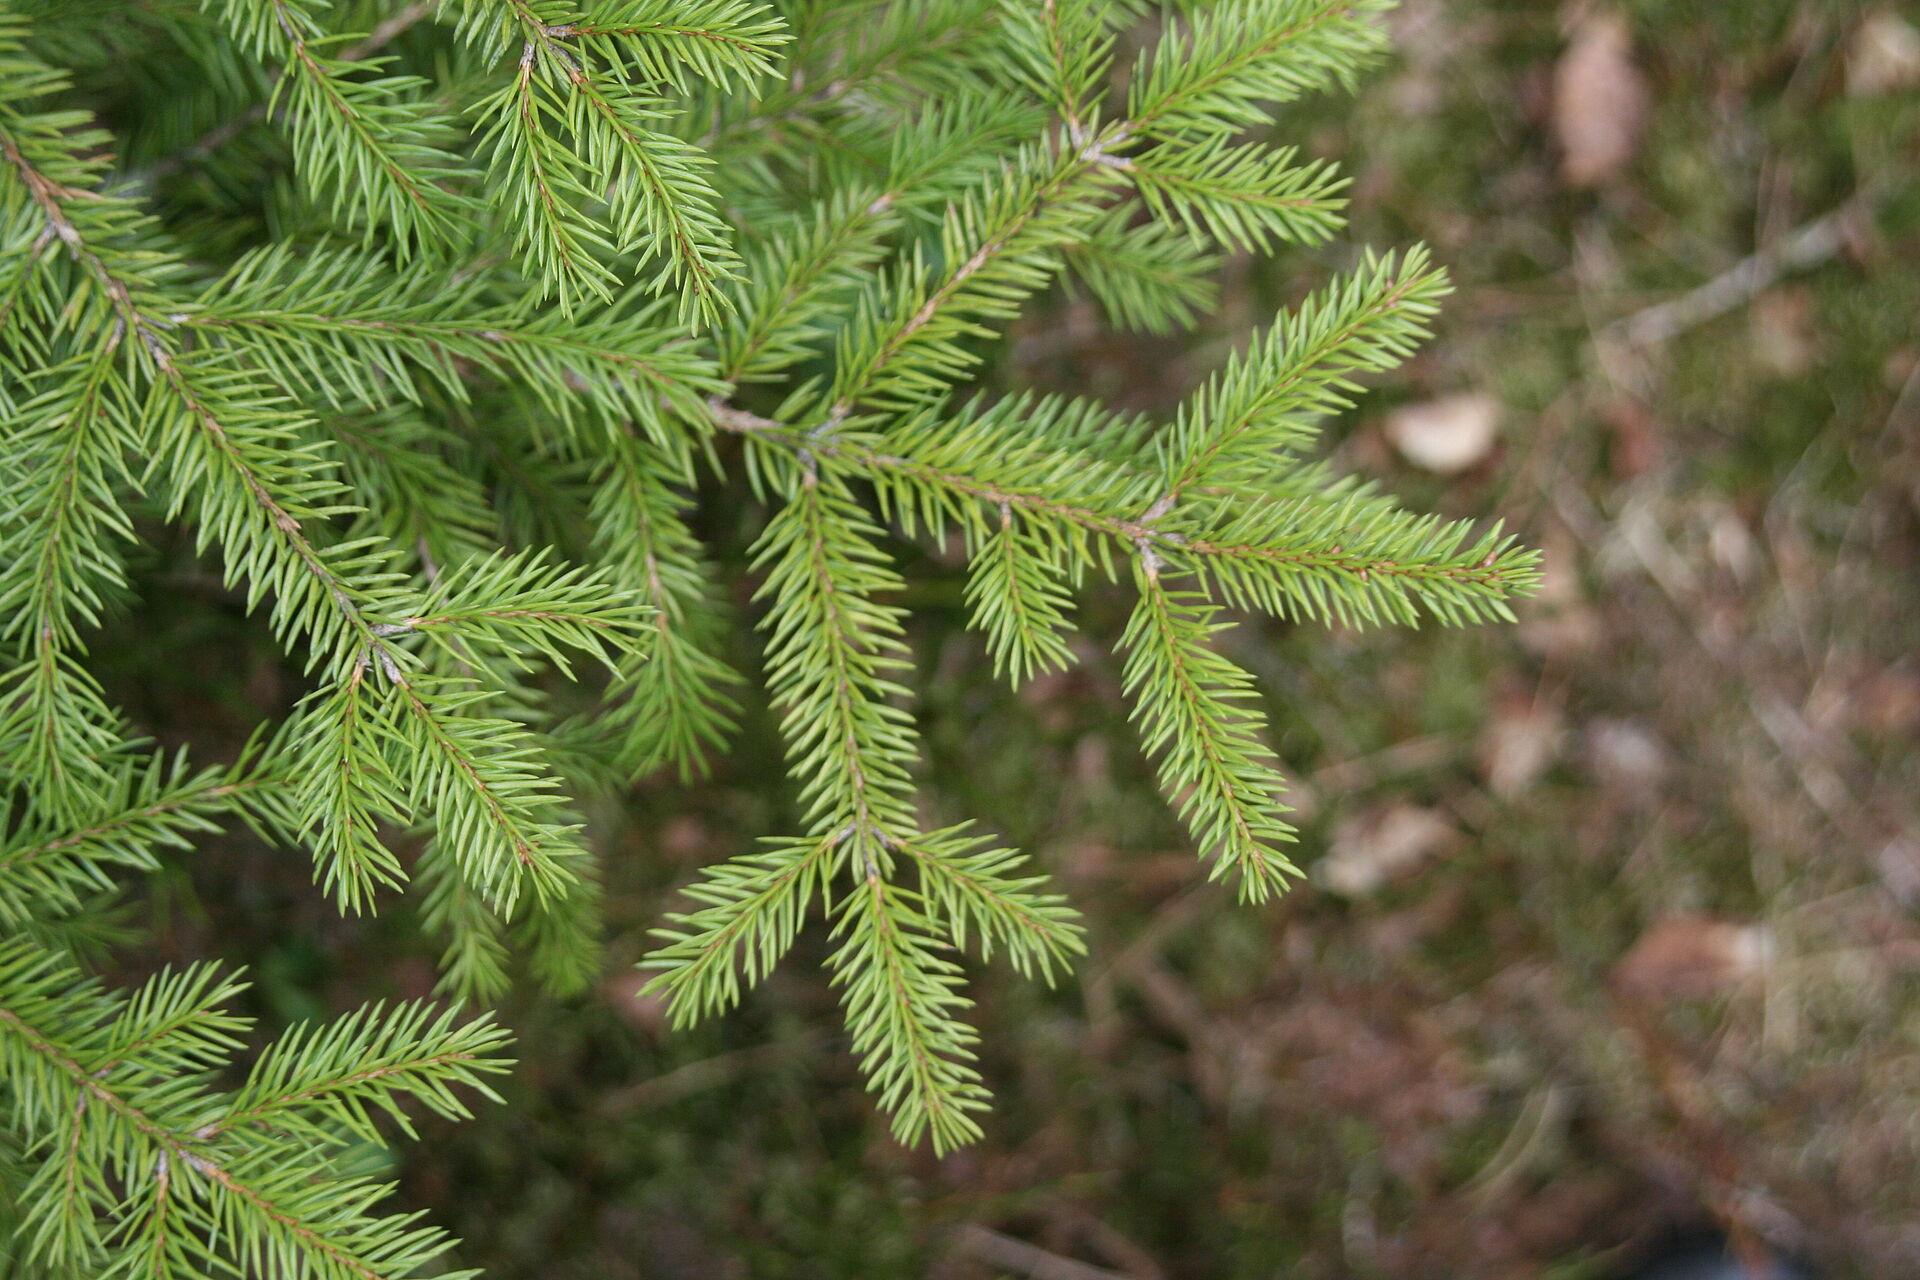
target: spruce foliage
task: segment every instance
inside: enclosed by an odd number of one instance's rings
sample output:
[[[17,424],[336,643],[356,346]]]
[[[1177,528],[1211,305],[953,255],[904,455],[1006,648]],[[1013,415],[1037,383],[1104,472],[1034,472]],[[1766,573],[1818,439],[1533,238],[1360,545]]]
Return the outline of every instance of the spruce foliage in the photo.
[[[83,976],[98,918],[125,884],[228,821],[311,856],[317,888],[346,912],[373,912],[411,894],[440,949],[445,994],[481,1002],[504,991],[516,956],[556,990],[581,989],[599,970],[593,859],[569,797],[665,769],[692,777],[724,750],[756,688],[776,710],[792,773],[795,826],[707,870],[644,965],[680,1023],[727,1009],[819,920],[854,1051],[902,1141],[968,1142],[988,1101],[964,1013],[968,953],[1050,980],[1083,949],[1070,907],[984,829],[929,819],[895,538],[965,548],[969,614],[1001,675],[1016,683],[1071,663],[1076,597],[1124,589],[1135,604],[1117,645],[1139,738],[1210,870],[1256,902],[1285,888],[1291,832],[1249,677],[1216,644],[1236,611],[1353,625],[1496,619],[1534,582],[1533,555],[1502,536],[1408,513],[1310,459],[1317,424],[1418,342],[1447,285],[1421,249],[1370,257],[1278,318],[1161,424],[1074,399],[970,391],[995,334],[1041,291],[1083,287],[1119,326],[1177,331],[1205,312],[1219,255],[1326,241],[1340,224],[1338,174],[1263,140],[1277,103],[1346,83],[1380,51],[1379,0],[1218,0],[1154,12],[1131,0],[339,0],[162,0],[136,5],[0,0],[0,768],[11,815],[0,853],[0,1212],[11,1213],[17,1275],[405,1277],[434,1264],[445,1243],[430,1227],[385,1213],[357,1155],[414,1106],[454,1115],[502,1064],[499,1028],[421,1007],[371,1008],[281,1036],[230,1086],[245,1021],[226,1011],[236,980],[200,967],[113,991]],[[89,670],[89,639],[135,588],[127,554],[144,521],[180,523],[306,676],[307,696],[231,765],[206,768],[142,745]],[[752,617],[731,617],[691,518],[703,475],[739,469],[764,507]],[[555,674],[583,681],[594,709],[562,719],[549,696]],[[727,636],[756,631],[759,672],[729,665]]]

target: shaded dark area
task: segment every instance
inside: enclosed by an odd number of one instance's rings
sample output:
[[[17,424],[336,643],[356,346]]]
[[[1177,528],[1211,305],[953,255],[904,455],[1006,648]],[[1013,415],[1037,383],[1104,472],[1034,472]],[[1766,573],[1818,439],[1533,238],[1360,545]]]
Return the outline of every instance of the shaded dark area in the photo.
[[[1359,246],[1429,241],[1459,287],[1430,348],[1329,432],[1334,455],[1423,507],[1504,520],[1547,553],[1547,587],[1512,626],[1451,633],[1243,627],[1233,657],[1258,675],[1290,776],[1307,881],[1275,908],[1240,908],[1200,878],[1120,712],[1118,660],[1090,638],[1079,669],[1007,694],[962,618],[960,577],[911,573],[930,765],[955,813],[983,813],[1057,876],[1087,916],[1090,959],[1052,992],[988,967],[979,974],[985,1074],[999,1098],[984,1144],[941,1161],[891,1144],[845,1050],[816,935],[732,1018],[673,1032],[627,967],[693,870],[778,827],[782,761],[763,711],[710,783],[649,779],[622,805],[591,812],[608,876],[610,974],[595,1000],[511,1007],[523,1064],[500,1106],[459,1129],[430,1124],[401,1171],[403,1194],[467,1240],[466,1260],[495,1277],[1232,1277],[1617,1277],[1699,1225],[1730,1237],[1735,1256],[1797,1255],[1830,1277],[1909,1277],[1920,1263],[1920,831],[1914,808],[1920,718],[1920,278],[1920,30],[1893,7],[1769,0],[1727,7],[1406,0],[1397,59],[1349,103],[1303,105],[1285,131],[1353,173],[1353,228],[1325,254],[1229,264],[1215,322],[1179,344],[1112,335],[1088,305],[1062,296],[1035,310],[1010,343],[998,379],[1161,409]],[[229,956],[252,965],[257,1011],[274,1023],[432,986],[431,956],[401,918],[337,919],[294,856],[276,862],[239,840],[212,844],[155,899],[165,957]],[[279,715],[303,690],[259,626],[206,609],[223,591],[181,543],[142,569],[160,589],[98,645],[127,655],[108,692],[162,741]],[[744,494],[711,493],[702,532],[737,546]],[[1090,589],[1085,636],[1118,635],[1121,604]]]

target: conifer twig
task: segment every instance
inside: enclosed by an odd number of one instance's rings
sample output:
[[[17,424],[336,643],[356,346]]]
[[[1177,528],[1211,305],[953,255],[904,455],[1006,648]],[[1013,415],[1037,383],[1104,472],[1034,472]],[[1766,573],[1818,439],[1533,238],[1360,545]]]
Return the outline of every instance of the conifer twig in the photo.
[[[267,118],[270,104],[262,102],[208,131],[184,147],[156,161],[130,176],[134,186],[141,187],[156,182],[217,152],[247,129]],[[340,50],[337,56],[341,62],[357,62],[377,52],[436,9],[436,0],[415,0],[382,21],[365,38]]]
[[[1015,684],[1078,661],[1076,597],[1101,577],[1130,594],[1120,692],[1165,794],[1209,869],[1257,900],[1286,886],[1286,806],[1252,679],[1220,641],[1230,612],[1357,625],[1499,619],[1536,578],[1534,556],[1498,531],[1414,513],[1311,455],[1319,424],[1416,347],[1447,283],[1421,250],[1373,256],[1280,315],[1163,421],[1067,396],[964,397],[992,339],[1066,272],[1120,325],[1174,330],[1204,315],[1220,254],[1324,242],[1339,226],[1341,178],[1251,137],[1278,103],[1346,81],[1382,47],[1378,0],[1222,0],[1151,27],[1131,72],[1115,63],[1142,11],[1121,0],[785,5],[739,0],[415,0],[351,43],[328,33],[322,0],[214,0],[149,16],[212,65],[269,69],[274,98],[139,174],[143,200],[108,188],[114,140],[84,116],[111,67],[74,77],[42,61],[23,21],[0,13],[0,237],[0,391],[23,462],[0,501],[0,783],[21,823],[0,841],[0,1110],[43,1169],[0,1168],[0,1201],[33,1206],[31,1265],[80,1274],[300,1274],[390,1280],[427,1271],[445,1238],[376,1213],[340,1155],[408,1096],[445,1115],[491,1066],[497,1035],[383,1005],[280,1038],[231,1097],[203,1090],[241,1044],[228,981],[199,968],[119,994],[81,979],[43,940],[87,942],[101,894],[236,815],[269,841],[307,846],[320,891],[355,914],[409,892],[452,994],[489,999],[509,988],[517,955],[542,985],[575,992],[600,978],[596,869],[566,790],[608,790],[663,765],[692,775],[752,716],[731,653],[756,654],[796,801],[793,829],[701,869],[643,963],[676,1026],[733,1007],[820,918],[852,1053],[898,1138],[944,1150],[977,1138],[988,1102],[965,980],[975,960],[1050,981],[1086,950],[1072,907],[1021,855],[971,827],[930,821],[903,543],[932,544],[966,562],[961,600],[997,675]],[[148,485],[315,686],[239,767],[197,772],[136,742],[88,665],[87,635],[145,583],[116,554]],[[286,126],[295,181],[230,203],[161,181],[266,118]],[[586,656],[611,672],[561,721],[548,679]],[[731,570],[750,577],[759,644],[730,625]],[[738,479],[754,511],[721,510],[701,483],[708,467]],[[737,565],[714,565],[741,529],[757,531]],[[378,52],[410,30],[404,68]],[[388,834],[420,829],[407,860]]]

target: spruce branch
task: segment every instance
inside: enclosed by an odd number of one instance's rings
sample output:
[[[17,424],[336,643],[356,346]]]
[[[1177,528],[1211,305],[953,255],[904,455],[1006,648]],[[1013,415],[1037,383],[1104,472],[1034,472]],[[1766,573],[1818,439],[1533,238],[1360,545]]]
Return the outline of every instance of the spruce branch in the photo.
[[[597,547],[618,582],[649,609],[647,643],[628,651],[617,665],[609,710],[601,719],[601,727],[617,735],[616,759],[633,774],[671,763],[684,779],[703,768],[708,753],[722,749],[733,727],[738,704],[732,690],[743,678],[712,651],[719,625],[701,547],[680,516],[683,500],[674,488],[679,476],[668,462],[629,434],[611,441],[606,477],[596,490],[592,512]]]
[[[941,1154],[981,1136],[974,1114],[986,1109],[991,1099],[973,1065],[978,1035],[958,1015],[967,1005],[960,966],[943,954],[938,927],[913,895],[870,869],[839,905],[833,930],[840,943],[831,960],[836,985],[840,985],[854,1051],[874,1093],[893,1118],[893,1132],[900,1142],[912,1145],[925,1135]]]
[[[536,45],[526,41],[512,83],[474,106],[489,159],[488,177],[494,200],[514,228],[516,252],[527,256],[526,264],[546,295],[556,297],[564,313],[587,297],[609,302],[618,277],[598,259],[618,252],[603,221],[577,207],[595,201],[596,193],[586,182],[587,160],[561,136],[566,127],[567,99],[548,79],[536,75]]]
[[[1285,314],[1244,356],[1235,358],[1188,401],[1158,448],[1167,488],[1142,517],[1146,524],[1162,518],[1197,484],[1258,484],[1277,453],[1304,444],[1321,416],[1349,405],[1356,373],[1393,367],[1426,335],[1425,323],[1449,288],[1444,273],[1430,267],[1424,250],[1415,249],[1402,256],[1371,256],[1342,282],[1308,298],[1295,311]]]
[[[837,462],[872,479],[897,513],[938,530],[951,520],[976,528],[1004,507],[1045,527],[1101,536],[1109,551],[1148,551],[1163,562],[1180,559],[1232,586],[1240,603],[1287,615],[1293,606],[1257,585],[1296,572],[1360,598],[1437,586],[1463,603],[1463,612],[1439,615],[1452,621],[1501,616],[1499,601],[1533,589],[1537,556],[1498,536],[1486,543],[1466,525],[1430,522],[1411,548],[1398,539],[1385,547],[1395,554],[1369,555],[1364,539],[1352,547],[1341,542],[1349,527],[1327,517],[1329,506],[1318,500],[1226,506],[1227,522],[1201,523],[1190,533],[1163,512],[1152,522],[1120,511],[1154,510],[1166,493],[1152,473],[1079,458],[993,431],[999,421],[1035,415],[1033,401],[1019,397],[970,421],[985,432],[967,430],[967,416],[923,432],[899,427],[883,441],[847,429],[823,437],[750,415],[716,414],[716,424],[791,452]],[[1344,506],[1361,522],[1380,521],[1380,504],[1358,496]],[[1321,532],[1306,540],[1282,518],[1290,511]],[[1307,615],[1365,622],[1368,612],[1330,614],[1314,607]],[[1211,498],[1191,517],[1209,521],[1222,507]],[[1075,542],[1077,556],[1088,560],[1104,553],[1084,542]]]
[[[762,149],[769,140],[831,127],[866,101],[921,106],[965,96],[980,88],[982,53],[991,49],[991,30],[999,16],[999,0],[917,0],[910,4],[856,0],[793,11],[789,67],[783,79],[750,100],[731,99],[722,105],[729,116],[706,139],[716,154],[741,148]]]
[[[1272,106],[1333,84],[1349,87],[1358,69],[1376,59],[1387,38],[1378,20],[1390,0],[1225,0],[1197,11],[1184,30],[1172,30],[1149,52],[1142,52],[1129,89],[1128,117],[1138,133],[1175,138],[1229,135],[1268,122]]]
[[[481,367],[531,394],[568,438],[590,411],[604,429],[634,420],[663,442],[673,432],[670,423],[702,421],[701,397],[719,388],[710,364],[658,326],[659,308],[628,303],[595,308],[566,317],[530,317],[485,301],[483,280],[420,270],[396,277],[372,254],[339,251],[300,255],[274,247],[245,255],[180,318],[183,328],[243,346],[283,387],[336,406],[385,403],[395,396],[418,401],[417,374],[457,401],[470,398],[469,370]]]
[[[380,626],[383,634],[424,636],[431,645],[459,646],[448,651],[457,659],[471,661],[475,645],[496,650],[515,668],[528,670],[537,655],[571,676],[569,649],[611,666],[631,644],[642,623],[642,609],[620,595],[605,575],[580,567],[557,564],[544,552],[501,553],[469,560],[438,575],[414,614]]]
[[[656,81],[685,90],[689,71],[723,83],[766,74],[781,27],[761,5],[707,0],[691,9],[650,0],[602,3],[576,22],[558,5],[528,0],[466,0],[461,28],[470,38],[501,46],[520,42],[515,80],[476,108],[487,133],[493,168],[524,247],[531,249],[538,282],[566,308],[586,295],[609,300],[617,278],[595,254],[615,255],[642,246],[663,264],[646,286],[652,292],[677,289],[683,325],[716,321],[727,302],[723,284],[737,277],[737,260],[709,176],[710,158],[687,142],[650,126],[668,115],[645,88]],[[577,204],[605,201],[605,219],[583,213]],[[588,186],[590,175],[606,186]]]
[[[257,1059],[240,1089],[224,1105],[218,1118],[196,1132],[209,1139],[233,1130],[271,1128],[280,1136],[322,1143],[337,1142],[342,1131],[362,1141],[380,1141],[375,1113],[393,1121],[408,1136],[415,1135],[411,1116],[400,1104],[404,1100],[419,1104],[450,1120],[470,1117],[470,1109],[455,1088],[469,1089],[492,1101],[501,1101],[484,1079],[505,1069],[498,1055],[508,1042],[506,1031],[484,1018],[457,1024],[453,1012],[418,1003],[390,1007],[375,1001],[331,1022],[299,1025],[269,1045]]]
[[[240,989],[209,966],[160,975],[129,997],[83,979],[68,963],[20,939],[0,940],[0,1059],[10,1083],[9,1113],[30,1149],[54,1154],[35,1175],[25,1234],[31,1252],[52,1265],[99,1265],[124,1245],[119,1265],[140,1264],[156,1275],[199,1276],[232,1269],[338,1280],[392,1280],[417,1274],[445,1251],[447,1238],[409,1216],[380,1216],[373,1207],[388,1189],[330,1166],[350,1143],[368,1138],[370,1107],[396,1114],[402,1095],[448,1115],[465,1112],[454,1087],[484,1089],[483,1076],[500,1070],[504,1035],[484,1019],[460,1026],[415,1005],[376,1020],[364,1012],[330,1028],[294,1034],[263,1057],[240,1094],[230,1100],[205,1090],[198,1078],[227,1062],[247,1024],[219,1008]]]
[[[1040,0],[1036,5],[1010,4],[1003,7],[1003,24],[1015,75],[1059,116],[1071,136],[1079,134],[1086,105],[1110,60],[1115,38],[1106,6],[1086,0]]]
[[[0,761],[7,772],[41,779],[32,804],[53,816],[70,818],[103,798],[112,773],[105,762],[121,735],[119,720],[80,661],[83,628],[98,625],[108,601],[127,588],[117,544],[133,540],[132,528],[118,501],[116,486],[130,481],[124,461],[135,442],[135,422],[114,369],[115,346],[108,342],[37,379],[48,388],[21,405],[10,443],[17,452],[19,481],[0,496],[0,648],[21,651],[20,664],[0,675]]]
[[[1217,611],[1196,593],[1169,588],[1152,560],[1144,558],[1135,575],[1140,597],[1121,644],[1128,650],[1122,685],[1133,699],[1144,748],[1159,761],[1162,782],[1204,853],[1214,860],[1210,878],[1234,877],[1242,900],[1261,901],[1282,890],[1287,878],[1299,872],[1276,847],[1293,839],[1292,829],[1279,818],[1283,785],[1262,743],[1264,719],[1246,705],[1255,695],[1250,676],[1216,652],[1209,640],[1227,625],[1213,620]]]
[[[564,817],[558,779],[545,767],[536,739],[522,724],[466,711],[488,695],[457,679],[423,678],[393,686],[387,696],[398,705],[399,735],[410,746],[409,766],[401,776],[407,795],[424,799],[441,838],[453,851],[456,865],[485,901],[503,913],[511,913],[526,892],[540,903],[565,895],[571,878],[569,863],[587,856],[578,836],[579,826]]]
[[[746,88],[776,73],[775,55],[788,40],[783,22],[770,7],[747,0],[608,0],[591,8],[586,20],[569,23],[566,35],[600,57],[626,81],[666,85],[681,93],[691,92],[699,83],[711,84],[721,89]]]
[[[255,601],[274,588],[273,619],[282,634],[304,630],[315,643],[315,661],[374,639],[361,609],[372,597],[354,578],[381,583],[385,578],[367,547],[321,550],[300,523],[329,514],[343,490],[317,461],[276,448],[297,418],[233,361],[211,358],[189,366],[180,359],[174,323],[164,317],[149,277],[114,269],[123,251],[93,243],[68,210],[85,193],[60,185],[27,158],[16,139],[0,131],[0,150],[52,235],[63,244],[112,308],[114,341],[130,338],[133,362],[148,380],[142,415],[149,421],[146,433],[168,463],[174,512],[193,494],[203,515],[202,538],[218,533],[230,549],[229,578],[247,577]],[[239,503],[220,501],[238,494]]]
[[[720,352],[720,378],[729,385],[769,379],[809,355],[811,340],[827,333],[826,322],[837,318],[840,304],[885,252],[885,238],[895,225],[888,194],[859,187],[815,209],[809,220],[799,222],[786,234],[773,236],[750,260],[741,297],[716,336]]]
[[[476,698],[472,691],[411,672],[418,660],[393,638],[414,628],[374,620],[381,615],[420,616],[402,607],[392,553],[376,540],[322,545],[308,529],[354,509],[341,502],[348,491],[322,459],[290,446],[304,428],[304,416],[284,406],[232,348],[184,349],[177,322],[146,274],[115,268],[120,249],[90,241],[67,211],[80,194],[47,178],[5,133],[0,145],[46,223],[110,302],[119,329],[135,338],[134,358],[147,383],[142,409],[155,467],[166,473],[173,514],[191,500],[198,511],[202,541],[218,540],[226,553],[226,578],[245,583],[249,605],[265,600],[281,638],[305,637],[310,663],[336,672],[334,713],[322,720],[338,737],[300,735],[315,769],[302,830],[324,838],[317,852],[322,876],[345,906],[360,906],[377,885],[397,880],[397,867],[372,834],[378,822],[396,817],[394,782],[359,758],[361,733],[411,749],[411,769],[399,778],[456,837],[464,854],[459,862],[485,897],[509,911],[525,887],[542,900],[562,891],[559,863],[579,853],[572,826],[551,819],[553,779],[537,765],[524,729],[503,720],[461,713]],[[544,625],[520,629],[537,637],[566,612],[508,608],[487,620],[468,618],[479,629],[502,624],[502,612]],[[358,710],[369,665],[385,677],[387,710],[372,716]],[[584,633],[578,621],[567,621],[575,641]]]
[[[1018,972],[1051,982],[1057,969],[1064,969],[1085,951],[1083,932],[1064,896],[1045,889],[1049,879],[1042,875],[1019,875],[1024,859],[1018,853],[996,847],[985,837],[970,834],[966,824],[901,841],[896,848],[912,862],[933,920],[944,922],[954,946],[964,950],[972,938],[977,938],[982,959],[990,959],[996,946],[1005,950]]]
[[[163,157],[131,177],[131,186],[146,187],[218,153],[250,127],[269,118],[269,103],[261,102],[242,113],[214,127],[183,148]],[[416,24],[430,16],[437,7],[438,0],[415,0],[383,20],[362,39],[340,49],[335,60],[344,65],[369,59]]]
[[[406,877],[397,858],[380,837],[381,824],[399,824],[408,810],[400,779],[388,759],[388,747],[396,735],[390,708],[369,689],[369,666],[357,662],[345,678],[309,697],[304,714],[296,715],[287,757],[296,764],[298,821],[294,835],[313,849],[318,882],[344,912],[369,912],[379,890],[403,886]]]
[[[293,153],[310,188],[329,192],[333,212],[354,214],[370,234],[378,227],[389,228],[402,251],[420,249],[448,236],[473,202],[453,190],[467,175],[458,159],[434,141],[452,134],[451,121],[420,95],[427,82],[409,75],[355,80],[354,72],[381,70],[378,59],[325,56],[324,45],[339,40],[322,32],[312,0],[220,0],[219,8],[253,56],[276,58],[284,68],[263,114],[277,117],[289,128]]]
[[[111,791],[112,772],[107,760],[122,742],[121,715],[108,704],[98,682],[75,654],[52,642],[47,632],[37,633],[30,653],[18,665],[0,674],[0,773],[39,781],[28,803],[33,810],[54,820],[71,820],[98,805]]]
[[[826,422],[840,422],[862,404],[898,409],[911,407],[938,392],[976,361],[956,340],[979,332],[977,321],[1009,316],[1017,302],[1043,285],[1058,265],[1058,250],[1082,237],[1097,195],[1119,183],[1110,154],[1128,137],[1124,126],[1111,126],[1091,138],[1023,148],[1014,158],[1006,184],[952,209],[942,230],[942,270],[915,263],[874,287],[862,301],[851,341],[843,344]]]
[[[115,186],[112,138],[65,104],[95,95],[26,52],[22,24],[0,15],[0,412],[23,473],[0,494],[0,774],[16,824],[0,840],[0,1126],[27,1146],[0,1149],[0,1194],[33,1201],[32,1256],[77,1274],[399,1276],[431,1265],[440,1236],[375,1210],[381,1189],[342,1175],[341,1153],[414,1105],[455,1116],[493,1068],[498,1033],[417,1007],[375,1008],[282,1038],[235,1096],[210,1091],[245,1028],[223,1010],[232,982],[199,969],[120,995],[80,980],[57,952],[104,935],[97,899],[230,817],[270,842],[309,845],[322,892],[356,913],[405,888],[453,996],[496,998],[520,970],[563,992],[599,979],[599,886],[568,786],[602,792],[661,765],[701,770],[747,716],[722,565],[735,532],[759,529],[745,558],[801,831],[703,871],[643,966],[678,1024],[727,1009],[782,959],[818,906],[854,1052],[900,1137],[945,1149],[974,1137],[987,1096],[964,1015],[967,953],[1049,980],[1084,947],[1071,910],[1036,871],[920,794],[901,538],[965,561],[965,609],[998,673],[1016,683],[1069,664],[1079,595],[1130,587],[1122,689],[1165,790],[1219,876],[1261,899],[1287,882],[1285,807],[1249,677],[1218,648],[1228,609],[1344,624],[1498,619],[1537,580],[1536,558],[1500,531],[1415,514],[1308,455],[1321,422],[1414,348],[1447,286],[1420,251],[1373,258],[1277,318],[1163,422],[1063,396],[966,394],[989,341],[1064,273],[1118,324],[1170,331],[1206,315],[1218,253],[1324,241],[1339,223],[1341,183],[1329,167],[1241,136],[1287,98],[1346,80],[1381,47],[1377,0],[1221,0],[1164,16],[1129,72],[1113,63],[1142,7],[1098,0],[923,0],[767,6],[744,0],[455,0],[400,8],[363,40],[332,33],[318,0],[213,0],[171,18],[222,72],[273,88],[269,100],[185,153],[228,198],[210,212],[159,166]],[[147,581],[120,561],[148,489],[312,678],[308,696],[236,766],[201,773],[137,748],[93,673],[88,640]],[[285,127],[291,183],[269,183],[223,145],[269,116]],[[581,656],[608,670],[561,713],[549,683]],[[707,471],[740,474],[757,513],[722,511]],[[189,130],[139,124],[136,154],[180,147]]]
[[[125,589],[125,574],[112,544],[134,539],[114,488],[132,480],[123,462],[138,438],[114,368],[116,349],[109,342],[37,378],[47,388],[20,406],[11,442],[22,462],[20,483],[9,487],[0,514],[0,641],[77,649],[82,627],[98,625],[106,596]]]
[[[1067,627],[1071,598],[1064,581],[1068,570],[1055,546],[1014,518],[1011,502],[1002,506],[1001,525],[974,554],[966,595],[974,625],[984,631],[995,666],[1017,684],[1048,668],[1063,669],[1071,662],[1071,651],[1062,635]]]
[[[1159,222],[1131,223],[1133,209],[1117,205],[1083,242],[1068,247],[1065,256],[1070,274],[1086,287],[1113,325],[1158,335],[1188,330],[1213,309],[1217,292],[1212,276],[1221,263],[1217,256],[1193,253],[1191,240]]]
[[[737,1004],[744,988],[763,979],[794,944],[811,903],[825,895],[829,881],[845,854],[849,833],[840,830],[819,836],[769,841],[766,848],[710,866],[684,893],[700,905],[695,911],[670,914],[651,934],[662,943],[641,964],[652,975],[643,991],[663,994],[675,1025],[687,1025]]]
[[[55,917],[76,909],[90,893],[112,888],[114,868],[149,870],[157,866],[156,849],[188,849],[191,835],[218,830],[217,815],[245,815],[247,806],[287,787],[282,777],[243,768],[189,771],[184,755],[153,755],[149,760],[118,760],[112,776],[113,792],[93,811],[61,825],[34,820],[17,827],[0,840],[0,924],[18,928],[35,916]]]
[[[896,837],[915,829],[909,773],[919,751],[910,716],[895,702],[907,692],[897,679],[909,666],[901,636],[903,611],[874,598],[899,589],[900,580],[873,539],[879,533],[836,476],[804,471],[788,503],[769,524],[755,550],[753,563],[767,573],[757,597],[772,602],[763,624],[767,632],[766,681],[781,715],[791,768],[800,782],[806,820],[820,831],[850,826],[859,839]]]
[[[1337,195],[1348,184],[1325,162],[1295,165],[1293,149],[1276,150],[1259,143],[1233,147],[1217,137],[1189,146],[1161,145],[1130,161],[1126,172],[1156,217],[1186,227],[1194,236],[1206,235],[1233,251],[1267,252],[1271,241],[1310,244],[1322,243],[1337,230],[1344,201]]]
[[[469,1002],[493,1002],[512,988],[508,965],[511,957],[506,922],[466,878],[443,840],[435,838],[428,841],[414,866],[414,888],[423,930],[428,937],[441,940],[441,951],[437,961],[440,977],[436,991]]]
[[[348,530],[346,537],[377,536],[401,551],[431,581],[440,567],[487,555],[494,548],[499,519],[482,479],[468,465],[472,450],[458,432],[419,407],[405,404],[374,411],[322,414],[317,419],[314,441],[335,445],[345,481],[367,508]]]

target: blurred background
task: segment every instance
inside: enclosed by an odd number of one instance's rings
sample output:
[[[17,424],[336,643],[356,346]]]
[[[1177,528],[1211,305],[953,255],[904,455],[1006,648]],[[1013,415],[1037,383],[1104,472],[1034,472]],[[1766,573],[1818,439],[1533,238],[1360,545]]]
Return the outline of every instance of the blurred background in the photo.
[[[987,1077],[999,1097],[983,1144],[942,1160],[893,1145],[858,1084],[814,937],[732,1018],[673,1033],[627,968],[693,871],[780,827],[788,799],[771,722],[759,711],[714,779],[687,787],[664,775],[592,814],[610,882],[610,976],[592,999],[512,1003],[522,1069],[473,1124],[429,1126],[396,1168],[403,1200],[451,1226],[494,1280],[758,1277],[1129,1280],[1622,1276],[1671,1233],[1710,1226],[1745,1250],[1785,1249],[1835,1278],[1920,1275],[1920,338],[1920,12],[1837,0],[1404,1],[1394,58],[1349,100],[1290,107],[1280,133],[1353,174],[1351,232],[1325,251],[1224,264],[1215,317],[1197,337],[1157,341],[1110,333],[1090,304],[1062,294],[1037,306],[1007,342],[993,384],[1080,391],[1146,410],[1171,407],[1253,329],[1368,246],[1429,242],[1458,284],[1432,345],[1326,433],[1331,454],[1420,507],[1504,522],[1546,553],[1546,586],[1513,627],[1413,632],[1245,625],[1226,643],[1261,678],[1311,877],[1274,908],[1244,909],[1202,879],[1135,746],[1117,691],[1121,593],[1087,591],[1082,666],[1010,695],[964,619],[957,565],[908,547],[930,773],[953,817],[982,813],[1058,878],[1087,916],[1090,957],[1052,992],[988,965],[976,975]],[[272,1024],[432,986],[431,955],[403,916],[341,922],[310,887],[308,867],[235,840],[191,861],[152,907],[167,957],[228,956],[254,965],[254,1010]],[[121,624],[118,700],[160,738],[207,740],[209,723],[244,727],[298,692],[262,625],[214,615],[182,545],[166,591]],[[736,551],[753,533],[735,493],[707,494],[704,533]]]

